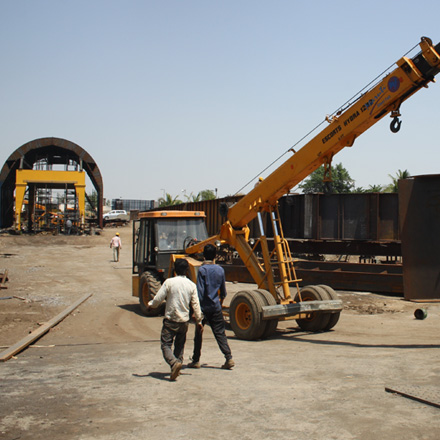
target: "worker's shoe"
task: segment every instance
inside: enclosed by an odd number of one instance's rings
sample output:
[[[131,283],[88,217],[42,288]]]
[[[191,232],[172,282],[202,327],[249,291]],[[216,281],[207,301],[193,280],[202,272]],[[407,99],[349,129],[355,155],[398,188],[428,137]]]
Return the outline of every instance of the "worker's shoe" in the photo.
[[[188,368],[192,368],[197,369],[201,368],[201,364],[200,361],[191,361],[187,366]]]
[[[235,365],[235,363],[233,359],[228,359],[222,366],[221,368],[224,369],[229,369],[229,370],[233,368]]]
[[[170,380],[172,381],[176,380],[176,379],[180,373],[181,367],[182,369],[182,363],[179,361],[177,361],[172,365],[171,370]]]

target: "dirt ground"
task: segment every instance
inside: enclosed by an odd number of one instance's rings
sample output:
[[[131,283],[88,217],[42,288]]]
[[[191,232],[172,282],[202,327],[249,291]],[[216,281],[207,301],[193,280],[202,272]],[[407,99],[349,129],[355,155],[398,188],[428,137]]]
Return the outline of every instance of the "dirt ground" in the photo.
[[[268,340],[251,342],[236,339],[231,330],[226,330],[237,367],[230,371],[220,369],[223,359],[210,330],[205,331],[201,370],[184,369],[176,382],[169,382],[169,370],[162,357],[159,344],[161,317],[147,318],[140,314],[137,298],[131,297],[131,229],[130,225],[117,229],[121,234],[123,245],[120,263],[113,263],[109,242],[116,229],[108,228],[95,236],[0,236],[0,271],[9,270],[8,288],[0,291],[0,304],[0,350],[5,350],[89,292],[92,296],[49,332],[14,358],[0,364],[0,438],[5,439],[165,439],[352,439],[440,439],[440,408],[388,392],[384,388],[402,391],[440,405],[440,304],[415,304],[399,298],[366,293],[338,292],[344,303],[344,310],[336,327],[331,332],[312,334],[302,332],[293,320],[280,323],[276,335]],[[228,300],[238,291],[253,286],[228,283]],[[427,308],[428,316],[423,320],[414,319],[416,308]],[[191,356],[193,331],[191,326],[184,358]]]

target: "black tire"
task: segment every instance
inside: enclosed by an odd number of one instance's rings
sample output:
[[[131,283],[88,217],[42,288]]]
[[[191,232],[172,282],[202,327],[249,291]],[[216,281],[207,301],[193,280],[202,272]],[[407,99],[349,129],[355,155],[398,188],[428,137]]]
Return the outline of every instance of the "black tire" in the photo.
[[[328,326],[330,319],[330,313],[319,313],[311,312],[313,313],[308,313],[306,318],[298,319],[296,320],[300,328],[305,331],[312,332],[319,332],[324,330]],[[305,286],[300,289],[301,297],[301,301],[321,301],[327,299],[327,294],[321,287],[315,286]],[[295,301],[299,302],[300,300],[298,292],[295,297]]]
[[[329,313],[330,319],[329,318],[329,323],[327,325],[324,329],[324,331],[327,331],[331,329],[336,325],[339,320],[340,316],[340,312],[336,312],[338,313]],[[332,300],[338,300],[339,298],[337,294],[330,286],[324,285],[319,285],[317,286],[324,290],[328,297],[327,299]]]
[[[239,339],[248,340],[259,340],[265,331],[267,322],[262,320],[262,308],[265,304],[261,295],[255,291],[241,291],[235,295],[231,302],[229,310],[230,325],[235,334]]]
[[[278,324],[278,320],[276,317],[275,319],[267,320],[266,323],[266,328],[262,336],[262,340],[263,339],[267,338],[275,334]],[[275,299],[270,292],[267,291],[262,289],[255,290],[257,291],[255,292],[259,292],[265,302],[265,305],[272,306],[272,305],[276,305],[277,303]]]
[[[139,286],[139,301],[142,313],[146,316],[157,316],[164,312],[165,302],[158,307],[154,309],[148,310],[147,308],[148,302],[154,298],[159,290],[161,286],[161,280],[159,275],[154,271],[145,271],[141,276]]]

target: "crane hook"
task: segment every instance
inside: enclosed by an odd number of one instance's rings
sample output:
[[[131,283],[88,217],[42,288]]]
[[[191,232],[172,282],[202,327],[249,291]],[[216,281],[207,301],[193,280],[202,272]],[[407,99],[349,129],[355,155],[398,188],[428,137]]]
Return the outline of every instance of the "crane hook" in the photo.
[[[402,122],[397,116],[395,116],[390,124],[390,129],[393,133],[397,133],[400,130]]]

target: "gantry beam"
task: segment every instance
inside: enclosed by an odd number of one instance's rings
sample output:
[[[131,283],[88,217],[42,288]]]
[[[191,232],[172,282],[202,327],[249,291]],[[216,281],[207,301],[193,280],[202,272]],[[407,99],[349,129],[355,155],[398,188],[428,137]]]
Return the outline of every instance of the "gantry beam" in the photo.
[[[26,188],[29,184],[46,185],[55,189],[67,185],[74,187],[78,200],[78,204],[81,226],[83,229],[85,220],[85,190],[86,186],[85,179],[85,171],[60,171],[36,170],[18,169],[16,172],[16,194],[15,207],[16,229],[21,231],[21,214]]]

